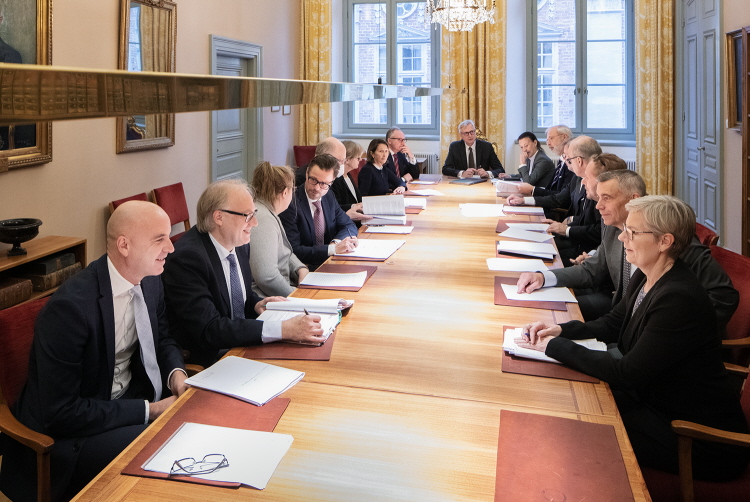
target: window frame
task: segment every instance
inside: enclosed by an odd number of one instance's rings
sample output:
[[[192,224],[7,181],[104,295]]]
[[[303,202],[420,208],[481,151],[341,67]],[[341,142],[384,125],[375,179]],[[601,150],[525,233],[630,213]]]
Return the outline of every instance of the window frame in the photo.
[[[345,78],[348,82],[354,82],[354,29],[353,22],[355,5],[379,3],[386,5],[386,50],[387,76],[383,84],[392,85],[399,85],[397,81],[399,70],[402,64],[396,36],[397,16],[397,3],[409,3],[402,0],[344,0],[344,28],[344,49],[343,53]],[[389,127],[398,126],[409,138],[439,140],[440,130],[440,96],[425,98],[431,100],[431,124],[398,124],[398,99],[386,99],[387,117],[385,124],[362,124],[354,123],[354,102],[344,103],[343,129],[342,133],[351,137],[381,137]],[[429,24],[431,60],[430,69],[431,87],[440,87],[440,40],[442,31]],[[404,44],[409,45],[407,40]]]
[[[587,118],[588,97],[587,70],[587,23],[588,19],[587,0],[574,0],[576,7],[576,28],[575,32],[576,56],[575,92],[576,100],[575,112],[577,125],[571,128],[574,135],[589,135],[602,142],[635,144],[635,19],[633,2],[625,1],[626,29],[628,36],[626,43],[625,67],[629,70],[626,79],[627,111],[627,126],[621,129],[597,128],[585,126]],[[532,0],[528,2],[529,11],[527,27],[527,59],[530,63],[527,67],[527,96],[529,97],[527,109],[527,130],[534,132],[537,136],[544,137],[546,128],[537,125],[539,103],[537,78],[539,61],[538,34],[538,0]]]

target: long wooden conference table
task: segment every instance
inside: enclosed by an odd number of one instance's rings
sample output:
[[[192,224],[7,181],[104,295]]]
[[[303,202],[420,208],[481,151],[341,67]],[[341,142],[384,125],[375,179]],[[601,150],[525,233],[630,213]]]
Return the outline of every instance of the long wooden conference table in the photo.
[[[274,431],[294,436],[294,441],[264,491],[245,487],[233,489],[122,475],[122,470],[175,412],[196,393],[190,389],[77,496],[75,500],[138,501],[273,500],[348,501],[359,500],[448,501],[494,501],[500,410],[520,411],[614,426],[635,501],[650,501],[649,496],[609,388],[604,382],[595,384],[501,372],[503,326],[520,326],[535,319],[559,322],[581,318],[575,303],[565,312],[493,305],[494,277],[502,273],[489,271],[485,259],[495,256],[497,217],[462,217],[459,203],[500,203],[490,182],[469,186],[449,184],[445,177],[439,185],[411,187],[437,189],[446,195],[428,197],[427,210],[407,216],[415,228],[410,235],[368,234],[361,230],[359,238],[404,239],[407,243],[385,262],[365,263],[379,268],[358,293],[323,290],[296,290],[294,297],[355,299],[355,305],[338,327],[330,361],[267,361],[307,373],[304,380],[281,396],[292,399]],[[240,348],[229,353],[240,355]],[[529,430],[528,435],[544,432]]]

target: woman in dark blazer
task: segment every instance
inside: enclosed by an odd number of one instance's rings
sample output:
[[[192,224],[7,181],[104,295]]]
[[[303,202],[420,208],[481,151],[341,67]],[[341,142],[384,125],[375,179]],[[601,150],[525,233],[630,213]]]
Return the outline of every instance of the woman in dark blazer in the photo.
[[[331,189],[343,211],[353,220],[358,227],[361,226],[361,222],[372,219],[372,216],[367,216],[362,213],[362,196],[357,183],[352,176],[351,172],[356,170],[359,166],[361,156],[364,151],[363,147],[354,141],[347,140],[342,142],[346,149],[346,159],[344,165],[344,173],[336,178],[332,184]]]
[[[396,176],[394,172],[389,169],[384,169],[389,154],[389,150],[386,142],[382,139],[373,139],[368,147],[367,156],[368,163],[362,167],[358,178],[360,191],[363,196],[370,196],[385,195],[391,190],[396,194],[405,193],[405,182]]]
[[[539,350],[565,364],[609,383],[638,461],[642,465],[674,473],[678,471],[678,440],[670,425],[673,420],[685,420],[729,431],[747,433],[748,427],[735,389],[723,365],[714,309],[705,291],[691,270],[678,258],[695,233],[695,214],[687,204],[672,196],[648,196],[632,200],[626,205],[629,215],[619,239],[623,242],[627,261],[638,268],[629,281],[626,296],[610,313],[595,321],[585,323],[573,321],[560,325],[550,325],[540,322],[525,326],[521,345]],[[744,472],[750,460],[748,449],[726,444],[701,441],[693,441],[693,474],[695,478],[719,481],[731,479]],[[593,351],[576,344],[571,340],[595,338],[608,343],[616,342],[621,358],[610,352]]]

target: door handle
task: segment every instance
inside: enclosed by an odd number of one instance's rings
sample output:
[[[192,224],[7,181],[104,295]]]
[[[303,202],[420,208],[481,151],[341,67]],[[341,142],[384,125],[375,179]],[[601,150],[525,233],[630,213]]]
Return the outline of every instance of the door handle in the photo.
[[[705,150],[705,147],[698,147],[697,150],[700,151],[701,151]]]

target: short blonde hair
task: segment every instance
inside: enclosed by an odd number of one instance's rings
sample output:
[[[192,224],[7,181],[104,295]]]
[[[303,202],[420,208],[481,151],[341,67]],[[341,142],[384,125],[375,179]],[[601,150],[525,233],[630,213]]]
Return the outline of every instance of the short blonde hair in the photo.
[[[346,160],[360,157],[363,152],[364,152],[364,148],[358,143],[350,140],[346,140],[342,142],[346,149]]]
[[[629,214],[636,213],[641,213],[649,230],[657,237],[670,233],[674,238],[674,243],[668,251],[670,257],[677,259],[692,240],[695,233],[696,216],[692,208],[687,204],[674,196],[664,195],[651,195],[634,199],[628,202],[625,207]]]
[[[268,205],[273,205],[278,195],[282,193],[287,188],[294,190],[294,173],[291,167],[287,166],[274,166],[265,161],[259,164],[255,169],[252,182],[252,189],[257,199]]]
[[[236,187],[243,188],[252,194],[250,188],[245,180],[236,178],[217,181],[211,184],[207,188],[200,197],[197,206],[197,227],[199,231],[206,233],[212,231],[215,227],[215,223],[213,219],[213,213],[226,205],[230,191]]]

